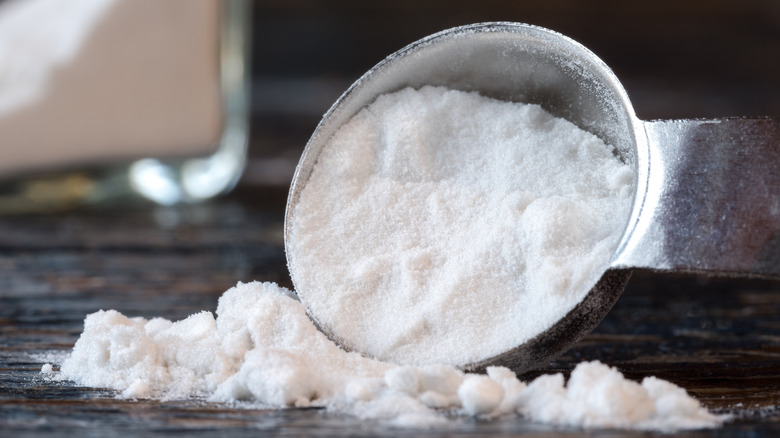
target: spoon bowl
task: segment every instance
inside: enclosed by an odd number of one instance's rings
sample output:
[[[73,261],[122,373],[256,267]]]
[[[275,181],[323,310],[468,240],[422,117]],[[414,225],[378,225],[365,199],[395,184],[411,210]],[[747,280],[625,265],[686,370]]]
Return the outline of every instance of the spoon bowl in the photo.
[[[499,100],[537,104],[556,117],[564,118],[613,146],[615,155],[635,169],[633,208],[630,217],[626,217],[623,237],[607,270],[578,304],[554,325],[524,343],[498,355],[462,367],[467,370],[479,371],[490,365],[503,365],[521,373],[543,364],[562,352],[601,321],[619,297],[635,267],[745,275],[778,276],[780,237],[780,181],[772,163],[780,162],[778,121],[768,119],[766,124],[752,125],[743,121],[725,128],[726,133],[742,132],[741,139],[759,145],[764,161],[752,163],[773,203],[757,223],[769,231],[760,248],[769,249],[769,255],[756,260],[724,259],[696,242],[690,229],[696,226],[688,221],[681,240],[674,235],[679,217],[664,214],[664,192],[685,176],[662,164],[688,156],[684,147],[691,132],[702,132],[703,121],[643,122],[636,117],[625,90],[610,69],[586,47],[556,32],[531,25],[498,22],[474,24],[443,31],[416,42],[391,55],[362,76],[334,103],[316,129],[305,149],[295,173],[288,198],[285,231],[288,262],[293,283],[298,284],[295,257],[289,250],[290,217],[308,180],[323,147],[336,130],[379,96],[409,87],[418,88],[428,85],[479,93]],[[701,193],[684,193],[682,205],[689,201],[706,206],[718,199],[729,200],[744,194],[721,190],[719,181],[709,181],[714,190],[705,188]],[[733,148],[722,131],[704,135],[704,139]],[[744,243],[745,237],[726,231],[724,235],[738,247]],[[729,152],[715,156],[706,166],[720,166]],[[676,145],[677,155],[665,153],[659,143]],[[329,337],[349,349],[338,335],[324,330]],[[305,291],[297,291],[305,305]],[[650,166],[657,161],[662,166]],[[316,324],[316,315],[310,315]]]

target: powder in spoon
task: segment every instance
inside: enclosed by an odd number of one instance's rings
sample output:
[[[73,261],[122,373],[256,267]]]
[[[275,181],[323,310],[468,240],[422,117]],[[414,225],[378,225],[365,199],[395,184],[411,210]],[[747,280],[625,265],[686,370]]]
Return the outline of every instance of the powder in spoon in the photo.
[[[564,314],[587,290],[609,260],[621,223],[631,194],[630,173],[602,142],[533,106],[501,103],[471,94],[426,87],[380,98],[337,134],[334,141],[348,137],[347,145],[324,151],[315,172],[293,220],[295,245],[292,259],[298,281],[323,293],[312,300],[322,314],[357,319],[355,325],[339,326],[339,334],[371,328],[368,345],[379,346],[383,355],[419,365],[395,365],[343,350],[318,331],[293,293],[271,283],[240,283],[220,297],[216,315],[203,311],[180,321],[127,317],[115,311],[100,311],[86,317],[84,331],[57,374],[49,363],[41,369],[50,378],[116,389],[122,397],[168,399],[198,396],[214,401],[278,407],[314,406],[398,425],[419,427],[450,424],[461,416],[521,416],[536,422],[566,426],[666,430],[717,427],[724,419],[710,413],[680,387],[652,377],[638,383],[627,380],[616,370],[595,361],[578,364],[566,385],[562,374],[543,376],[526,385],[508,368],[490,367],[485,375],[463,373],[451,365],[488,354],[522,338],[502,338],[500,332],[511,326],[528,336]],[[458,330],[462,323],[465,355],[459,355],[447,330]],[[412,148],[414,138],[439,141],[452,140],[448,146]],[[492,349],[480,349],[469,330],[477,330]],[[412,323],[410,331],[391,328],[394,318],[399,325]],[[521,145],[531,138],[541,141],[537,148]],[[519,319],[502,307],[523,311]],[[515,181],[514,173],[525,175],[526,183]],[[389,342],[382,341],[382,330],[388,330]],[[559,164],[560,157],[580,165]],[[453,120],[443,116],[448,110],[456,113]],[[436,346],[436,336],[441,336],[444,348]],[[347,282],[335,281],[342,272]]]
[[[424,87],[418,90],[409,88],[380,97],[342,126],[324,147],[289,219],[288,260],[296,290],[318,324],[346,345],[378,359],[407,364],[441,363],[464,365],[502,353],[549,328],[580,302],[606,269],[627,221],[633,193],[633,173],[601,139],[535,105],[498,101],[480,95],[440,87]]]

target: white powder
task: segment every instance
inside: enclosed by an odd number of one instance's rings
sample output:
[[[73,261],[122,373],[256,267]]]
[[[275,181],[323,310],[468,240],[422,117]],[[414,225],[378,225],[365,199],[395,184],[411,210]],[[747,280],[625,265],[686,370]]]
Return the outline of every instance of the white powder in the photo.
[[[487,375],[466,374],[448,365],[396,366],[342,350],[316,329],[291,293],[273,283],[239,283],[220,298],[215,319],[210,312],[201,312],[176,322],[160,319],[128,318],[115,311],[101,311],[87,316],[84,331],[69,357],[62,364],[57,380],[70,379],[82,385],[115,388],[123,397],[168,399],[197,396],[214,401],[243,401],[275,407],[318,406],[364,418],[382,420],[395,425],[420,427],[452,424],[460,415],[487,418],[499,416],[521,416],[536,422],[572,426],[670,430],[718,426],[723,419],[711,414],[677,385],[650,377],[639,384],[625,379],[618,371],[597,362],[583,363],[575,367],[567,386],[561,374],[541,376],[526,386],[508,368],[490,367]],[[44,365],[43,372],[52,373],[51,367]]]
[[[553,425],[664,430],[717,427],[724,419],[711,414],[681,388],[651,377],[639,384],[625,379],[618,371],[597,362],[580,363],[565,386],[562,374],[543,376],[526,385],[508,368],[490,367],[485,375],[463,373],[453,366],[497,353],[545,329],[568,311],[583,296],[604,269],[617,239],[631,193],[631,174],[598,139],[534,106],[500,103],[473,94],[426,88],[382,97],[337,134],[331,147],[325,150],[294,215],[294,258],[298,282],[317,316],[350,343],[374,355],[415,365],[396,365],[342,350],[316,328],[293,293],[271,283],[240,283],[220,297],[216,317],[205,311],[176,322],[160,319],[128,318],[115,311],[100,311],[86,317],[84,331],[54,379],[70,379],[82,385],[116,388],[122,397],[167,399],[198,396],[209,400],[283,407],[315,406],[402,426],[420,427],[453,424],[461,417],[519,416]],[[50,376],[54,369],[47,363],[41,371]],[[420,147],[419,139],[434,143]]]
[[[619,241],[630,211],[633,189],[633,172],[599,138],[533,105],[504,102],[435,86],[383,95],[344,125],[326,144],[292,214],[287,250],[296,290],[318,324],[348,346],[378,359],[407,364],[438,363],[464,365],[502,353],[546,330],[577,305],[605,271]]]

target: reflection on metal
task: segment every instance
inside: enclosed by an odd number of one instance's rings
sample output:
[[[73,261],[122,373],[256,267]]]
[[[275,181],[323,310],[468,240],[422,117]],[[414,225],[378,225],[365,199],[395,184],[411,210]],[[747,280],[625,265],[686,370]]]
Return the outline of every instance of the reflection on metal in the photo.
[[[768,118],[758,119],[731,118],[718,120],[682,120],[645,122],[650,159],[647,165],[647,189],[642,193],[644,201],[641,212],[633,225],[633,233],[615,259],[614,266],[749,276],[780,277],[780,121]]]

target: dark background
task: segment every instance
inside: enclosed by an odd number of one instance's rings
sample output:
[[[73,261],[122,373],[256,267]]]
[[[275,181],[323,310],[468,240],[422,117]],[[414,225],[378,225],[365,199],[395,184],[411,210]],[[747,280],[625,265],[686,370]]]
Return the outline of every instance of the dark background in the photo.
[[[513,21],[543,26],[569,36],[589,48],[610,66],[624,85],[640,119],[703,118],[730,116],[780,116],[780,0],[725,1],[721,0],[657,1],[651,2],[554,0],[536,1],[464,0],[444,1],[366,1],[266,0],[253,2],[252,95],[252,137],[251,154],[253,158],[284,158],[267,162],[252,161],[244,182],[285,184],[300,153],[322,114],[355,79],[389,54],[422,37],[454,26],[487,21]]]

